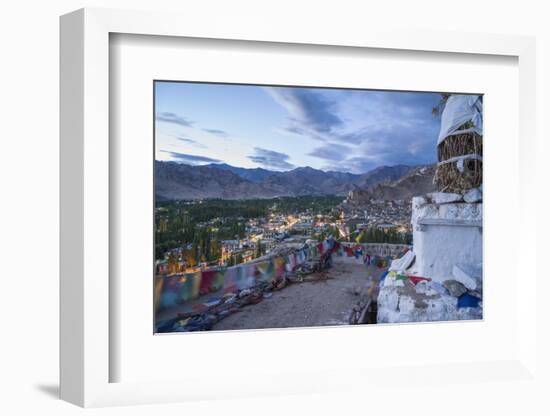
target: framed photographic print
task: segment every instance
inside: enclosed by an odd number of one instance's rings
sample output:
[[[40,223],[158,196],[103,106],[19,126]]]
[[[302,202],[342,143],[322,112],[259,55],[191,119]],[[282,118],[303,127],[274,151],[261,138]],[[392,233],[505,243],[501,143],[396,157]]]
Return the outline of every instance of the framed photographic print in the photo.
[[[534,105],[534,39],[511,36],[385,31],[372,28],[356,34],[329,32],[319,27],[305,35],[297,28],[285,30],[269,25],[236,34],[228,25],[209,29],[190,17],[169,14],[86,9],[61,17],[61,397],[82,407],[266,395],[368,390],[381,397],[394,388],[406,395],[438,384],[436,400],[445,401],[445,385],[459,382],[464,393],[484,382],[515,390],[540,386],[535,374],[536,302],[531,288],[536,284],[535,264],[522,262],[530,253],[525,241],[533,240],[537,218],[525,215],[534,160],[533,109]],[[518,242],[515,256],[501,261],[511,239]],[[521,226],[509,227],[509,218],[517,218]],[[499,237],[506,228],[509,238]]]
[[[482,95],[233,84],[179,82],[155,80],[154,84],[155,120],[155,333],[215,330],[256,329],[474,319],[482,319]]]

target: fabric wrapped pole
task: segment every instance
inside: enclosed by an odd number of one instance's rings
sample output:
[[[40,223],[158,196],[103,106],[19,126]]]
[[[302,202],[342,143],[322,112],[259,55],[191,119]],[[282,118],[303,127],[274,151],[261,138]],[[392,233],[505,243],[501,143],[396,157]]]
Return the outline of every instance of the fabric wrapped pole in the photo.
[[[467,95],[453,94],[448,99],[445,105],[445,108],[441,116],[441,128],[437,144],[439,145],[442,142],[449,136],[457,134],[462,134],[472,132],[482,135],[483,131],[482,102],[481,96],[477,95]],[[467,129],[459,130],[462,125],[470,121],[474,126]]]

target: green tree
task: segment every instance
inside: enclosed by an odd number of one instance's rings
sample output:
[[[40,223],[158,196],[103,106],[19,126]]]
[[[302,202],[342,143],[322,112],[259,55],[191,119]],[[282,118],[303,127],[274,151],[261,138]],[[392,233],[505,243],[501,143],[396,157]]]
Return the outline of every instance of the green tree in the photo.
[[[172,253],[170,253],[167,260],[168,262],[168,268],[170,273],[172,273],[176,272],[177,260],[176,256]]]
[[[210,244],[209,262],[210,261],[212,261],[219,260],[221,256],[221,247],[218,241],[216,240],[212,240]]]
[[[257,242],[255,258],[258,258],[262,256],[263,254],[263,249],[262,245],[261,240],[258,240]]]
[[[184,250],[183,255],[183,257],[186,262],[190,267],[194,267],[197,264],[195,256],[193,252],[193,250]]]

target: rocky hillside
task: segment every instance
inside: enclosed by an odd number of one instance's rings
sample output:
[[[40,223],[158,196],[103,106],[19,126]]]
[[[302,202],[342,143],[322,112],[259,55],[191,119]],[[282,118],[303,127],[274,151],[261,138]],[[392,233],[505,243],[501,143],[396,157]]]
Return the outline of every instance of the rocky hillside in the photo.
[[[422,195],[431,192],[435,192],[437,189],[433,182],[433,178],[435,171],[435,165],[428,165],[414,168],[398,179],[392,182],[386,183],[379,183],[368,188],[354,191],[348,198],[348,202],[352,203],[361,204],[370,200],[410,200],[413,196]]]
[[[366,189],[379,184],[388,184],[400,179],[408,173],[415,169],[415,166],[401,165],[397,165],[393,166],[380,166],[360,176],[354,183],[361,189]]]
[[[158,199],[165,200],[218,198],[233,199],[241,198],[245,199],[256,198],[261,198],[279,193],[277,189],[268,188],[261,184],[243,179],[234,172],[224,169],[215,168],[208,166],[192,166],[170,162],[156,162],[155,167],[156,195]]]
[[[399,186],[399,181],[419,170],[413,167],[400,165],[391,167],[383,166],[361,175],[331,171],[327,172],[307,167],[298,168],[285,172],[277,172],[259,168],[253,169],[239,168],[224,164],[213,164],[201,166],[193,166],[172,162],[157,161],[155,165],[156,173],[156,195],[159,200],[194,199],[216,198],[235,199],[270,198],[280,196],[325,195],[345,195],[352,190],[372,189],[376,194],[393,192],[394,186],[396,194],[405,193],[407,186],[418,186],[414,179]],[[424,186],[421,180],[419,186]]]

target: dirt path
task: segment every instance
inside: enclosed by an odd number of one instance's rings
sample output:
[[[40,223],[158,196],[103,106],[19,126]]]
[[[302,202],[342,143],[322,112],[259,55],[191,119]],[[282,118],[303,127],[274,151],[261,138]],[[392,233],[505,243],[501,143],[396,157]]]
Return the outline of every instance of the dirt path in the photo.
[[[377,280],[383,270],[372,267],[367,268],[362,264],[357,262],[352,258],[333,256],[333,268],[325,272],[329,279],[312,282],[299,283],[293,284],[279,291],[273,292],[272,296],[263,300],[257,304],[244,307],[238,312],[222,320],[215,325],[212,330],[251,329],[297,327],[302,327],[326,325],[343,325],[348,324],[348,319],[351,311],[358,298],[355,293],[359,290],[366,287],[370,276]]]

